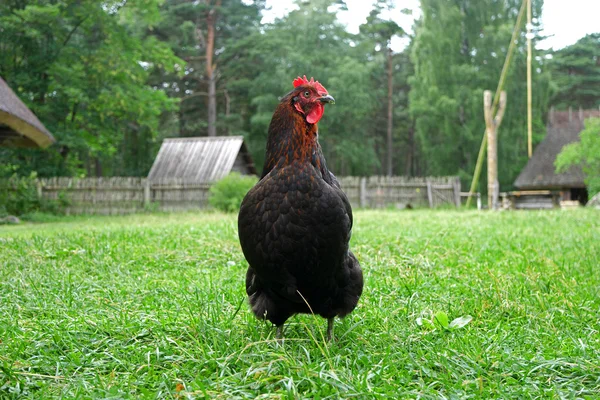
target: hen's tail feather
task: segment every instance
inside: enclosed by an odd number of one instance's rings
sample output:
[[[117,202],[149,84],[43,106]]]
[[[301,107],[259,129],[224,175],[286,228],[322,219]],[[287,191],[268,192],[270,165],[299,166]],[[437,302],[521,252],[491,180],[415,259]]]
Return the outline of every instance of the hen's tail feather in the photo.
[[[251,266],[248,270],[246,278],[246,291],[248,295],[248,299],[253,313],[258,319],[267,320],[278,326],[282,325],[293,313],[287,310],[277,303],[272,298],[261,286],[259,280],[256,276]]]
[[[349,251],[345,266],[345,275],[346,273],[347,284],[343,291],[338,307],[338,316],[343,317],[352,312],[357,305],[363,289],[363,277],[362,270],[358,261],[352,252]]]

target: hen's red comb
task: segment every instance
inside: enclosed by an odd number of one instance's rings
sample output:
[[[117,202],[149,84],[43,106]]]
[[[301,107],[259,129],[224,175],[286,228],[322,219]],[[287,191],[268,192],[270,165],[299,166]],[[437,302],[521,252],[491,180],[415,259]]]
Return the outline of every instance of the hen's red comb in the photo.
[[[298,76],[293,82],[294,89],[295,88],[304,85],[308,84],[313,86],[317,91],[320,95],[327,94],[328,94],[327,90],[324,87],[324,86],[317,81],[316,82],[312,76],[310,81],[307,80],[306,75],[305,74],[302,78]]]

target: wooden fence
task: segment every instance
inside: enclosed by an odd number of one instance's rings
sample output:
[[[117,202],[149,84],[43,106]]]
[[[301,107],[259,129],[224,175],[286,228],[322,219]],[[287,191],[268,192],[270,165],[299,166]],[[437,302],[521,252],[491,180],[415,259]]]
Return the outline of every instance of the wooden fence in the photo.
[[[393,207],[397,208],[424,207],[434,208],[445,205],[460,207],[461,201],[460,181],[458,177],[416,177],[412,178],[399,176],[389,177],[343,177],[339,178],[340,184],[347,195],[352,205],[356,207],[373,208]]]
[[[206,184],[189,183],[179,179],[160,180],[151,182],[145,178],[133,177],[112,177],[108,178],[51,178],[38,180],[38,196],[46,200],[59,200],[61,196],[67,199],[68,205],[64,211],[68,214],[97,214],[108,215],[133,213],[145,210],[174,211],[181,211],[205,208],[208,203],[208,190],[210,186]]]
[[[134,213],[146,210],[169,211],[180,211],[207,208],[208,202],[208,192],[210,185],[193,183],[178,179],[169,179],[149,182],[146,178],[132,177],[86,178],[59,178],[40,179],[36,180],[38,197],[45,200],[57,201],[64,197],[68,205],[64,211],[68,214],[101,214],[106,215]],[[403,177],[343,177],[338,179],[354,207],[373,208],[393,207],[397,208],[416,207],[460,206],[460,180],[456,177],[409,178]],[[10,190],[10,185],[5,181],[1,186]]]

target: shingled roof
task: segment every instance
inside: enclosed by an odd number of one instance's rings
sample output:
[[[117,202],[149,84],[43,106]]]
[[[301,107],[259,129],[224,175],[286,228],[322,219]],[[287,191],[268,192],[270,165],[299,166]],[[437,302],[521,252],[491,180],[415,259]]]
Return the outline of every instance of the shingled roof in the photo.
[[[225,136],[221,137],[194,137],[165,139],[156,158],[148,176],[149,181],[157,182],[162,180],[177,179],[190,183],[211,183],[224,177],[232,171],[236,171],[246,174],[256,174],[255,168],[242,136]]]
[[[40,147],[44,148],[55,142],[55,138],[51,134],[33,113],[18,97],[0,76],[0,146],[23,147]]]
[[[584,119],[592,117],[600,117],[600,110],[581,110],[579,111],[551,111],[548,119],[547,134],[543,141],[537,146],[531,158],[516,180],[514,186],[522,190],[585,188],[583,171],[578,167],[573,167],[561,174],[556,174],[554,163],[557,156],[565,145],[579,141],[579,133],[584,129]]]

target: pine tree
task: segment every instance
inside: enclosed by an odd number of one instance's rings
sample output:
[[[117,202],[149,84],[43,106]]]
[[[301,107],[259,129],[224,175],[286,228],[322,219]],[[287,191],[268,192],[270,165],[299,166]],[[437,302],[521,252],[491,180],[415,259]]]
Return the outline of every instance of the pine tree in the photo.
[[[579,107],[586,109],[597,109],[600,105],[600,33],[595,33],[584,37],[574,44],[554,52],[553,57],[549,64],[553,79],[554,93],[551,103],[558,108]]]

